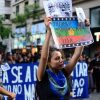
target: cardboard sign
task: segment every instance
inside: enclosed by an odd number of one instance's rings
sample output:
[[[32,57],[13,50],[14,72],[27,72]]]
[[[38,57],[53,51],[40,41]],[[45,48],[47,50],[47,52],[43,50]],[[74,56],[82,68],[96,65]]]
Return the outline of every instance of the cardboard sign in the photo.
[[[53,38],[57,48],[70,48],[80,46],[85,46],[93,43],[93,41],[94,41],[89,27],[86,27],[84,23],[83,22],[79,23],[78,22],[77,18],[75,17],[67,17],[69,18],[65,17],[67,18],[61,17],[54,17],[56,18],[52,18],[52,21],[50,26],[51,28]]]

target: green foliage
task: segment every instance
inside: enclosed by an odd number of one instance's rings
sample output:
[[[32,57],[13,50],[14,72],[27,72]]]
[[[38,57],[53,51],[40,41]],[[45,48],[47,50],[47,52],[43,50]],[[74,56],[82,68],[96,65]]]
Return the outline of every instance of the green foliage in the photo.
[[[0,15],[0,35],[2,39],[8,38],[11,33],[11,29],[4,26],[2,22],[4,19],[4,17]]]
[[[4,29],[5,37],[6,38],[7,38],[10,36],[8,35],[12,33],[11,28],[6,28]]]
[[[30,37],[28,36],[31,36],[31,32],[27,32],[26,35],[26,36]]]
[[[20,23],[24,23],[26,20],[26,16],[23,14],[19,14],[15,17],[17,18],[17,22]]]
[[[28,5],[25,7],[25,14],[27,18],[31,18],[35,19],[40,17],[40,8],[39,3],[34,3],[36,4]]]
[[[9,37],[9,36],[11,33],[11,29],[10,28],[2,27],[4,26],[0,27],[0,35],[2,39],[10,38]]]
[[[26,40],[25,38],[26,42],[30,42],[30,40],[31,32],[27,32],[26,35]]]
[[[4,22],[4,19],[3,15],[0,15],[0,23],[1,25],[3,20]]]
[[[17,19],[16,18],[12,18],[14,19],[11,19],[12,23],[17,23]]]
[[[33,5],[29,5],[25,6],[25,14],[27,18],[31,18],[31,14],[33,9]]]
[[[24,24],[26,20],[26,18],[25,14],[17,14],[16,18],[12,19],[12,21],[13,23]]]

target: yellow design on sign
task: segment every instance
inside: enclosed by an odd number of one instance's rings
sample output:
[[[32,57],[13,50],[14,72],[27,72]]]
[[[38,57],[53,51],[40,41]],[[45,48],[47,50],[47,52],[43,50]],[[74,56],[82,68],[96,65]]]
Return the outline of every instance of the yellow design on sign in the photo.
[[[74,31],[71,27],[68,31],[68,33],[70,36],[74,35]]]

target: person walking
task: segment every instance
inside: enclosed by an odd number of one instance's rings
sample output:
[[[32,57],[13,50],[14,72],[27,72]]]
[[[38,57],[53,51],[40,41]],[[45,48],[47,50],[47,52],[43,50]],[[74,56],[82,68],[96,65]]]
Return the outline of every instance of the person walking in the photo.
[[[60,52],[62,51],[55,48],[50,48],[50,44],[51,32],[50,26],[49,26],[51,21],[52,21],[50,17],[46,17],[48,18],[45,18],[44,22],[46,26],[47,30],[47,32],[44,44],[42,48],[41,56],[38,69],[37,72],[37,78],[38,80],[36,85],[36,89],[37,95],[39,100],[69,100],[70,98],[70,92],[68,82],[68,78],[73,70],[80,56],[81,55],[84,48],[83,46],[77,47],[76,47],[73,55],[68,64],[67,63],[65,67],[64,65],[64,61],[63,54]],[[86,24],[89,25],[89,23],[90,22],[86,21]]]

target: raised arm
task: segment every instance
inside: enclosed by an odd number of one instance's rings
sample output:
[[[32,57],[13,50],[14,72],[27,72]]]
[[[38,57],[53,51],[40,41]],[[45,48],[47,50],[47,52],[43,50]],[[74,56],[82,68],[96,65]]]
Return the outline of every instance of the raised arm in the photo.
[[[74,68],[79,58],[82,53],[84,47],[80,46],[82,47],[76,47],[76,48],[72,57],[67,65],[66,64],[65,70],[68,75],[70,75]],[[90,26],[90,23],[88,18],[87,20],[86,18],[85,23],[86,26]]]
[[[37,73],[37,77],[39,81],[41,81],[45,71],[47,63],[49,51],[49,47],[51,34],[51,30],[49,26],[50,22],[51,22],[51,18],[45,18],[45,20],[44,20],[47,30],[46,36],[45,39],[44,44],[42,48],[41,56],[38,69]]]
[[[74,68],[79,58],[82,53],[84,47],[82,46],[80,47],[76,47],[76,48],[72,57],[69,62],[65,68],[66,73],[69,75],[70,75]]]

